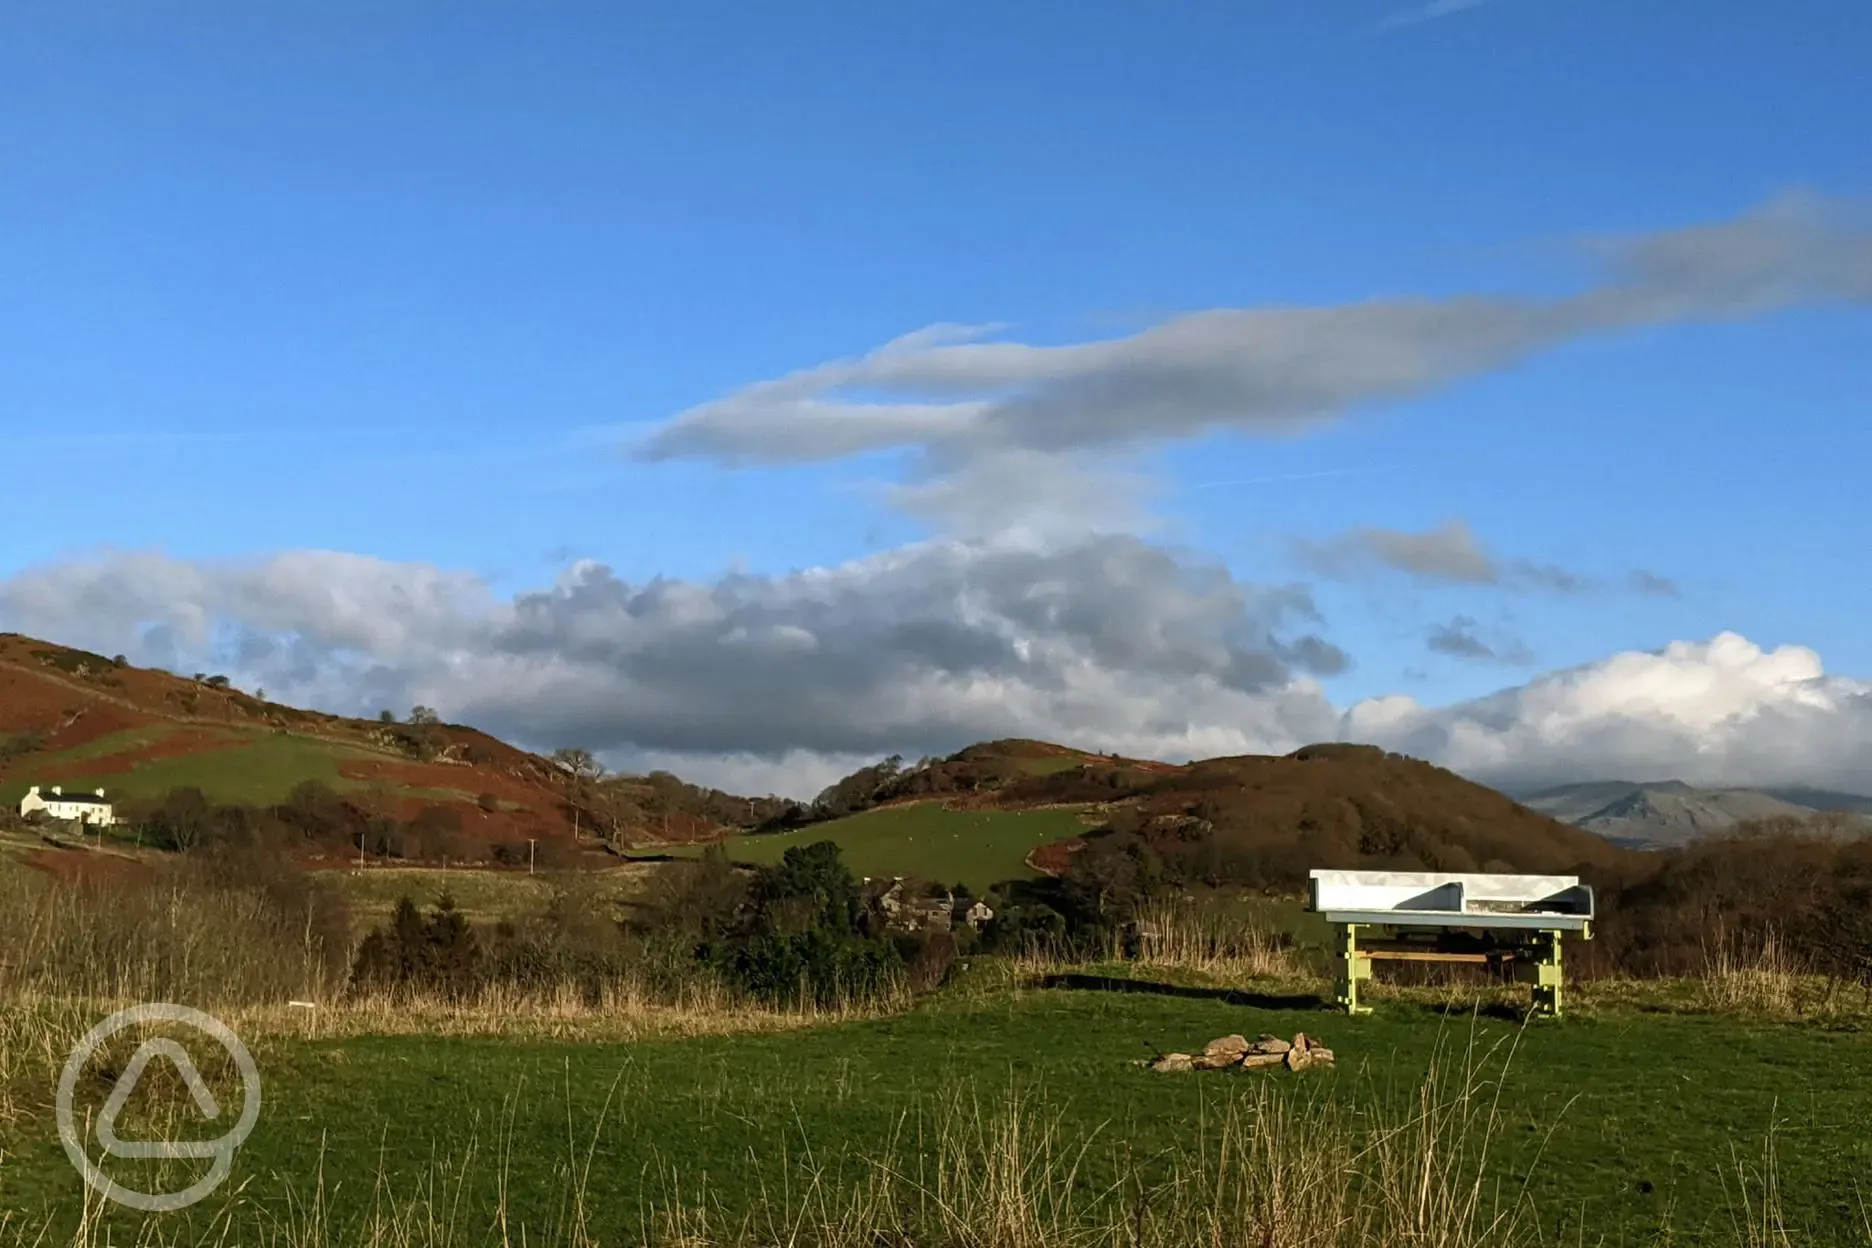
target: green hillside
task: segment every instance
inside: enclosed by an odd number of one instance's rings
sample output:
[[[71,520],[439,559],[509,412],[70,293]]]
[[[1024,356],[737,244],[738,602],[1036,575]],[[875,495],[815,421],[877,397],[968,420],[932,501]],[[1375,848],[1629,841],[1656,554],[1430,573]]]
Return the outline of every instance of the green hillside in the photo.
[[[1024,861],[1028,853],[1041,846],[1083,834],[1088,829],[1073,809],[1045,809],[1021,811],[950,809],[934,801],[884,807],[842,819],[784,832],[739,835],[723,842],[732,861],[756,865],[776,864],[788,848],[824,840],[837,842],[854,874],[873,877],[906,876],[952,884],[961,882],[978,891],[1000,880],[1034,876]],[[686,847],[678,852],[697,855],[700,847]]]
[[[357,784],[340,776],[340,764],[347,761],[381,761],[383,754],[327,740],[274,732],[227,730],[224,744],[217,748],[139,762],[132,769],[87,772],[81,764],[122,754],[156,743],[169,732],[160,728],[145,728],[114,734],[65,751],[43,754],[32,759],[32,770],[58,774],[58,783],[71,792],[103,788],[114,798],[159,797],[178,787],[195,787],[216,802],[264,804],[283,801],[297,783],[316,779],[342,791]],[[24,767],[0,786],[0,801],[16,803],[36,777]]]

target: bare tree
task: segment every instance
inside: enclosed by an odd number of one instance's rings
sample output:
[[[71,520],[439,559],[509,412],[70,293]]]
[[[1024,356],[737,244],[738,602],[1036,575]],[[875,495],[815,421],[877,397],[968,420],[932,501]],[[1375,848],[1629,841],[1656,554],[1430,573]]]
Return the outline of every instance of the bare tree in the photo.
[[[604,774],[604,767],[588,749],[569,747],[555,750],[550,760],[569,774],[584,779],[596,780]]]
[[[597,782],[603,777],[605,770],[589,749],[566,747],[554,751],[551,760],[567,777],[567,798],[573,820],[576,841],[581,816],[592,809]]]

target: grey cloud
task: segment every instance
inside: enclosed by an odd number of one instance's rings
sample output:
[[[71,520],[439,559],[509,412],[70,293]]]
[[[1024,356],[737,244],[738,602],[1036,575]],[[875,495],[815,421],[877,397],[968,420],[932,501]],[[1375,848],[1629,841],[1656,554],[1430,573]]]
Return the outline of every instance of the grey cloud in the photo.
[[[1680,587],[1672,579],[1643,570],[1633,570],[1626,578],[1627,585],[1635,592],[1646,595],[1666,597],[1679,597],[1681,593]]]
[[[1473,619],[1459,616],[1448,623],[1435,626],[1430,630],[1426,645],[1434,652],[1465,659],[1493,659],[1496,651],[1474,635],[1475,623]]]
[[[1532,655],[1524,644],[1511,636],[1503,635],[1486,642],[1479,634],[1480,625],[1471,617],[1458,615],[1445,623],[1432,626],[1426,634],[1426,647],[1433,652],[1468,661],[1524,664],[1532,661]]]
[[[929,522],[937,531],[958,538],[1011,538],[1037,541],[1075,539],[1091,534],[1145,533],[1160,527],[1147,506],[1156,486],[1147,476],[1098,457],[1083,454],[1051,455],[1029,451],[1012,451],[951,462],[940,456],[928,457],[914,468],[912,480],[884,488],[885,499],[899,511]]]
[[[1551,564],[1521,558],[1499,559],[1488,552],[1466,521],[1454,517],[1423,533],[1360,525],[1325,539],[1291,538],[1290,551],[1303,567],[1330,579],[1353,580],[1384,570],[1402,572],[1425,584],[1481,585],[1564,594],[1596,593],[1608,587],[1601,580]],[[1628,574],[1621,583],[1634,592],[1653,594],[1675,593],[1673,583],[1652,573],[1637,571]]]
[[[825,460],[893,446],[945,454],[951,464],[1013,448],[1050,453],[1133,446],[1220,430],[1271,432],[1333,417],[1356,407],[1404,401],[1584,337],[1650,326],[1728,319],[1795,305],[1872,298],[1872,236],[1855,208],[1790,194],[1730,221],[1622,239],[1588,240],[1581,249],[1600,264],[1599,279],[1578,294],[1550,299],[1507,296],[1378,299],[1339,306],[1218,309],[1187,314],[1124,338],[1057,346],[988,340],[989,329],[945,326],[905,337],[871,353],[764,382],[677,415],[635,447],[647,459],[700,458],[730,464]]]
[[[1377,567],[1388,567],[1428,581],[1479,584],[1493,584],[1501,579],[1501,570],[1481,546],[1468,523],[1453,518],[1422,534],[1367,526],[1358,526],[1330,539],[1294,539],[1293,550],[1302,563],[1321,575],[1348,580]]]
[[[554,697],[487,695],[471,700],[470,710],[534,739],[556,728],[602,747],[771,754],[793,749],[835,753],[904,747],[919,752],[1034,725],[1031,716],[1103,718],[1103,712],[1079,705],[1087,684],[1158,686],[1163,692],[1209,688],[1219,697],[1262,695],[1288,686],[1300,664],[1332,667],[1344,659],[1324,643],[1290,630],[1318,618],[1304,591],[1243,587],[1219,569],[1186,567],[1160,549],[1124,537],[1053,550],[957,543],[918,546],[850,565],[787,578],[730,577],[708,587],[670,581],[631,586],[594,567],[561,587],[515,600],[512,623],[495,638],[498,659],[522,663],[558,689]]]
[[[1499,579],[1516,585],[1564,594],[1574,594],[1596,588],[1596,583],[1589,578],[1551,564],[1544,564],[1517,558],[1506,563]]]
[[[682,756],[756,776],[779,766],[809,772],[799,759],[945,751],[980,738],[1013,735],[1065,738],[1104,748],[1198,754],[1274,748],[1335,731],[1336,715],[1307,675],[1342,671],[1350,660],[1320,634],[1320,617],[1304,588],[1253,586],[1130,537],[1108,537],[1057,548],[996,543],[937,542],[782,577],[731,575],[709,582],[625,582],[595,563],[576,565],[549,588],[501,601],[471,577],[353,557],[287,555],[240,563],[194,563],[151,553],[120,554],[34,570],[0,584],[0,622],[24,632],[144,658],[160,640],[165,660],[224,671],[287,699],[360,715],[419,702],[537,748],[578,743],[620,758]]]

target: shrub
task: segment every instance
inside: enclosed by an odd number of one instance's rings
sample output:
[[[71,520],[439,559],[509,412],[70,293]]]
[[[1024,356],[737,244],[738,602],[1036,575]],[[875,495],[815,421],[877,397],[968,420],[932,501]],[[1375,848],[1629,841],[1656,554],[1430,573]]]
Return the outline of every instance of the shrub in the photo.
[[[959,951],[957,937],[949,932],[927,932],[914,942],[907,958],[907,983],[913,991],[923,992],[932,991],[945,981]]]
[[[822,926],[794,933],[758,935],[738,942],[717,955],[717,963],[754,997],[769,1004],[835,1006],[882,995],[897,984],[904,965],[893,943],[864,939]]]
[[[426,921],[407,895],[400,899],[388,924],[373,930],[361,944],[353,965],[351,984],[353,992],[382,992],[399,997],[422,991],[459,999],[479,984],[482,952],[473,929],[445,892]]]

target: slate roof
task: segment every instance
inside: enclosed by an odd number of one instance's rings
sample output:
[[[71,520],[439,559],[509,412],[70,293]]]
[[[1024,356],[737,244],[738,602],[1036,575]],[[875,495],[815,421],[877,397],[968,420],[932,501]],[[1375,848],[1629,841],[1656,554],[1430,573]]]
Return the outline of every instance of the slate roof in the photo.
[[[56,793],[48,788],[41,787],[38,796],[43,800],[49,803],[63,802],[84,805],[95,805],[100,806],[109,804],[105,798],[94,793]]]

